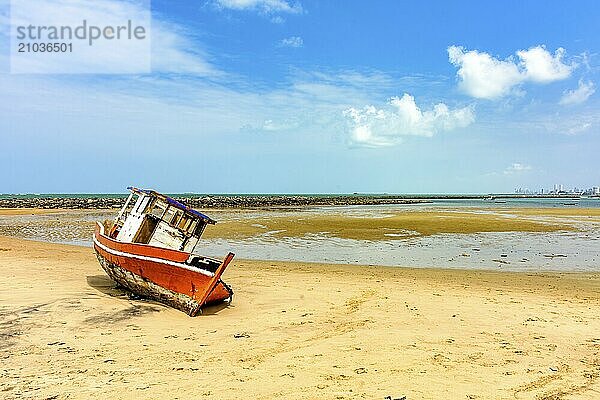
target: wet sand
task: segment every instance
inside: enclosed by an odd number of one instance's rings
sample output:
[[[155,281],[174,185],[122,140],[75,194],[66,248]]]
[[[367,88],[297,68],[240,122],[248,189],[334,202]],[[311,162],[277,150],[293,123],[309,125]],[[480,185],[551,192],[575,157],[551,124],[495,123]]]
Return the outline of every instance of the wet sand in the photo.
[[[444,233],[455,234],[464,234],[488,232],[551,232],[576,230],[573,226],[556,222],[547,222],[532,220],[526,217],[516,218],[491,213],[461,212],[440,210],[435,212],[429,211],[391,211],[375,218],[371,215],[322,215],[317,214],[309,215],[274,216],[236,221],[225,221],[206,231],[206,238],[220,238],[235,234],[234,238],[252,237],[265,232],[273,232],[276,237],[302,237],[308,234],[322,234],[326,236],[358,240],[383,240],[392,237],[412,237],[427,236]]]
[[[401,206],[315,207],[267,210],[248,209],[240,210],[211,210],[209,215],[220,222],[208,227],[197,250],[202,254],[219,257],[233,249],[239,257],[249,259],[336,263],[341,264],[470,269],[488,269],[508,271],[549,272],[597,272],[600,261],[600,208],[534,208],[454,207],[423,205]],[[115,210],[0,210],[0,235],[53,242],[91,246],[91,236],[96,222],[114,218]]]
[[[382,399],[386,396],[411,399],[587,399],[600,398],[600,274],[534,274],[452,270],[367,267],[281,262],[235,260],[224,276],[236,293],[231,307],[210,309],[196,318],[148,301],[132,300],[118,290],[102,272],[90,248],[0,237],[0,380],[0,397],[8,399],[129,399],[134,398],[169,399],[276,399]]]

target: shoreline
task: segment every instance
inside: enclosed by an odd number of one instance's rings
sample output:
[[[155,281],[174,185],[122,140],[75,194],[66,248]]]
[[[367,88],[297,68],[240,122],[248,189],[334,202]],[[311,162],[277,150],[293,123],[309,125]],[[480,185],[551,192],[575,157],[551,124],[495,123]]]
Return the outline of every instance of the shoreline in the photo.
[[[600,292],[595,293],[595,289],[600,289],[600,272],[580,271],[522,271],[487,269],[450,268],[446,267],[417,267],[397,265],[371,265],[302,261],[277,260],[265,259],[248,259],[236,257],[234,264],[246,265],[256,269],[259,265],[263,270],[269,271],[275,268],[280,269],[284,272],[311,272],[306,269],[315,268],[320,273],[350,273],[354,275],[381,276],[387,275],[396,277],[401,276],[438,281],[441,285],[446,282],[445,276],[451,276],[470,280],[472,284],[478,284],[476,280],[485,279],[481,282],[493,281],[498,284],[507,283],[504,278],[516,278],[511,284],[514,289],[526,287],[539,280],[561,280],[569,283],[569,286],[576,283],[591,282],[594,290],[592,294],[600,296]],[[0,235],[0,243],[13,241],[24,246],[28,243],[34,243],[42,247],[46,246],[59,248],[63,247],[67,253],[82,251],[92,253],[94,248],[75,244],[48,242]],[[4,248],[0,248],[0,252],[11,251]]]
[[[220,222],[207,230],[197,251],[208,256],[218,257],[233,249],[238,255],[251,260],[303,261],[316,263],[444,268],[455,270],[509,270],[528,273],[533,271],[552,272],[576,271],[585,272],[596,271],[600,254],[600,208],[467,208],[429,207],[416,209],[400,206],[339,209],[335,208],[261,211],[245,209],[240,211],[215,210],[209,214]],[[91,244],[91,237],[96,221],[114,218],[115,210],[68,210],[0,209],[0,235],[54,243]]]
[[[572,270],[565,271],[559,270],[500,270],[496,268],[485,268],[475,269],[463,267],[445,267],[388,265],[339,263],[323,261],[284,260],[276,259],[265,259],[243,258],[236,257],[235,260],[240,263],[253,264],[267,264],[271,263],[281,265],[291,269],[300,269],[312,266],[316,267],[335,268],[339,270],[348,270],[348,272],[354,272],[364,270],[370,271],[379,269],[390,272],[400,270],[416,275],[445,274],[443,273],[456,274],[464,273],[468,275],[474,274],[479,275],[488,275],[493,276],[498,275],[548,277],[549,278],[559,278],[573,276],[583,280],[590,278],[600,280],[600,272]],[[4,240],[8,241],[13,240],[53,246],[66,246],[81,249],[93,250],[93,244],[79,244],[58,242],[54,242],[38,239],[24,238],[12,236],[0,235],[0,241]],[[6,249],[0,249],[1,252]]]

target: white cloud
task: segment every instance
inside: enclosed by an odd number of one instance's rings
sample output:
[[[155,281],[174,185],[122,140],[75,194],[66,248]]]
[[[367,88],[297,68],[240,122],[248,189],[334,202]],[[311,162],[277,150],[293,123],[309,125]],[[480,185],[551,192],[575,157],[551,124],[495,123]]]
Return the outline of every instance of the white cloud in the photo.
[[[283,13],[302,13],[302,7],[300,3],[294,2],[294,3],[283,0],[216,0],[216,5],[220,8],[239,10],[257,10],[262,13],[266,14]]]
[[[212,77],[224,74],[208,60],[209,58],[202,49],[198,48],[182,29],[177,26],[157,19],[153,19],[152,24],[152,72],[181,73],[189,73],[201,76]]]
[[[282,47],[287,47],[298,48],[303,46],[303,40],[301,37],[297,36],[290,36],[292,37],[285,38],[280,41],[279,45]]]
[[[201,79],[185,74],[173,76],[160,75],[89,76],[84,75],[76,79],[60,75],[22,75],[0,74],[0,86],[5,97],[0,98],[0,139],[7,132],[43,137],[49,134],[59,134],[60,138],[106,137],[108,141],[117,140],[122,135],[142,138],[149,134],[164,144],[173,137],[195,140],[224,135],[240,135],[242,141],[246,132],[280,132],[285,135],[286,143],[297,141],[301,145],[312,143],[343,143],[346,136],[346,120],[342,111],[351,106],[350,99],[358,104],[369,104],[382,94],[363,90],[342,82],[318,80],[313,73],[307,73],[305,81],[296,77],[271,89],[252,82],[231,84],[231,79]],[[16,123],[33,111],[41,116],[20,125]],[[255,140],[257,136],[247,136],[248,140]],[[9,127],[19,125],[16,132]],[[357,71],[355,78],[362,79]]]
[[[585,131],[589,129],[592,125],[591,123],[587,122],[585,123],[578,124],[576,125],[571,127],[566,131],[568,135],[576,135]]]
[[[518,64],[512,57],[502,60],[494,57],[487,53],[474,50],[466,51],[464,47],[451,45],[448,49],[449,61],[458,68],[457,75],[459,82],[459,88],[472,97],[486,99],[496,99],[517,92],[515,88],[522,83],[528,81],[539,83],[547,83],[568,78],[575,67],[575,64],[564,64],[563,60],[565,51],[561,48],[557,49],[554,55],[550,53],[542,46],[533,47],[527,50],[521,50],[516,53],[520,60]]]
[[[75,41],[72,53],[45,53],[29,54],[23,59],[11,59],[13,72],[72,73],[82,72],[99,73],[122,73],[161,72],[190,73],[202,76],[214,76],[222,73],[208,61],[207,57],[188,36],[183,28],[178,25],[167,22],[155,16],[151,21],[150,9],[141,2],[110,0],[96,0],[92,2],[81,0],[30,0],[26,2],[19,2],[17,7],[11,8],[11,22],[15,26],[32,24],[76,27],[81,26],[84,19],[91,25],[103,27],[125,25],[130,19],[135,26],[139,24],[144,27],[147,37],[142,47],[134,40],[98,40],[91,46]]]
[[[385,110],[369,105],[361,109],[352,108],[345,109],[344,114],[350,121],[351,140],[354,144],[372,147],[390,146],[400,143],[402,136],[419,136],[432,137],[436,132],[446,131],[470,125],[474,120],[473,110],[469,107],[451,110],[443,103],[439,103],[430,110],[422,111],[416,104],[413,96],[406,93],[400,98],[392,97],[389,101],[390,109]]]
[[[520,83],[523,79],[522,75],[517,66],[510,60],[503,61],[495,58],[484,52],[481,53],[475,50],[467,51],[462,47],[452,46],[448,48],[449,59],[452,64],[460,68],[457,72],[461,89],[473,97],[480,98],[491,99],[507,95],[514,86]]]
[[[578,87],[577,89],[566,91],[561,98],[560,103],[566,105],[579,104],[585,102],[595,91],[594,83],[590,81],[586,83],[579,79]]]
[[[135,73],[151,72],[150,9],[141,5],[125,1],[101,0],[93,2],[78,0],[31,0],[24,2],[11,2],[11,21],[10,34],[13,39],[31,43],[37,40],[47,42],[49,33],[32,31],[32,37],[27,38],[19,28],[30,26],[36,27],[68,27],[76,33],[71,38],[68,33],[60,34],[63,38],[58,43],[71,43],[71,51],[46,53],[19,53],[16,46],[11,47],[11,72],[16,73]],[[111,40],[100,38],[92,43],[91,36],[83,25],[86,20],[86,27],[100,29],[122,26],[131,21],[133,26],[139,26],[145,31],[141,39],[130,40],[129,37]],[[77,38],[77,30],[84,32],[85,39]]]
[[[525,164],[519,163],[513,163],[503,171],[505,175],[510,175],[526,171],[531,170],[531,166]]]
[[[568,78],[575,67],[575,64],[564,64],[562,60],[566,51],[562,48],[558,48],[555,52],[554,56],[547,51],[544,46],[538,46],[525,50],[521,50],[516,53],[521,61],[521,65],[524,69],[525,78],[534,82],[545,83],[561,80]]]

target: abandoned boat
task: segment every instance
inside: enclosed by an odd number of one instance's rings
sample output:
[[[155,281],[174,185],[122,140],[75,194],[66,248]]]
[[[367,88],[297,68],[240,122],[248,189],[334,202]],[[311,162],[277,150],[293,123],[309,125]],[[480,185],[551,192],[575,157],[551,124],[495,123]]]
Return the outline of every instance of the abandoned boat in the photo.
[[[221,276],[235,255],[230,252],[222,261],[196,254],[194,250],[207,225],[217,223],[209,217],[183,204],[172,198],[153,191],[129,187],[131,193],[114,221],[97,224],[94,236],[94,249],[101,266],[111,279],[121,286],[141,296],[153,299],[183,311],[192,316],[198,315],[204,305],[232,301],[233,290],[221,280]]]

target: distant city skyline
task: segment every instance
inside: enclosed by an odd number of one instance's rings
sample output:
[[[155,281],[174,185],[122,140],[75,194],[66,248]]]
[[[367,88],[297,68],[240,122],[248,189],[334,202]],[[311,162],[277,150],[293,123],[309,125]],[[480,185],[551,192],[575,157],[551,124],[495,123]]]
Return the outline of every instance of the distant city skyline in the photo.
[[[569,182],[570,187],[599,186],[600,174],[597,162],[600,145],[600,99],[595,89],[600,77],[600,1],[579,1],[568,4],[543,1],[457,2],[322,2],[314,0],[213,0],[202,2],[152,0],[152,73],[120,74],[10,74],[10,2],[0,1],[0,140],[0,193],[121,193],[131,184],[170,193],[511,193],[516,188],[552,188],[556,182]],[[69,0],[69,19],[78,22],[84,10],[89,21],[101,26],[104,18],[126,21],[144,12],[144,2],[111,0]],[[20,2],[24,15],[62,17],[59,1]],[[40,2],[52,5],[41,9]]]
[[[516,188],[515,191],[516,194],[569,194],[592,195],[600,195],[600,186],[594,186],[580,187],[574,186],[568,187],[562,184],[555,184],[551,189],[541,188],[537,190],[533,190],[528,188]]]

